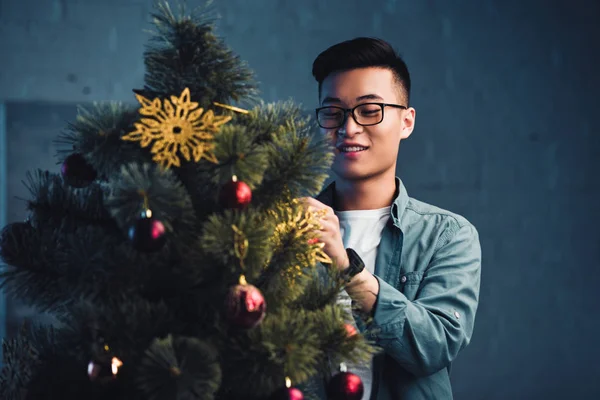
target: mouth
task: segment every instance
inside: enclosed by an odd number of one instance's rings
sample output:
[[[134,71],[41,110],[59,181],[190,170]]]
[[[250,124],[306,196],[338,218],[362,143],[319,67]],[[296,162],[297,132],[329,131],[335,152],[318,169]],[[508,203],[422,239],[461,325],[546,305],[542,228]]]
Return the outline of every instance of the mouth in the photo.
[[[341,153],[355,153],[364,151],[368,149],[368,147],[360,146],[341,146],[337,148]]]

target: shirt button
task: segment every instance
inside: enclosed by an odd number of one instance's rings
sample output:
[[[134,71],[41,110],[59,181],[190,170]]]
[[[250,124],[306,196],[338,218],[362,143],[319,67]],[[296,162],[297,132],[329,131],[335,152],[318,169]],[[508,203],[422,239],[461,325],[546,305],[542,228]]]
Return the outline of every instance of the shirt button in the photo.
[[[405,283],[407,281],[407,277],[406,276],[402,276],[401,279],[401,283]]]
[[[454,311],[454,315],[458,320],[460,317],[460,313],[458,311]]]

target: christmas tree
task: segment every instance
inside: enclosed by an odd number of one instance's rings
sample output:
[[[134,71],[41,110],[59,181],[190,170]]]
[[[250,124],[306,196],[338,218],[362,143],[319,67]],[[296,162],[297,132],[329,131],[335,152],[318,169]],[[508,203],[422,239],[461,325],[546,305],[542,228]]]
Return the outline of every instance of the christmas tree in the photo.
[[[11,296],[55,317],[56,324],[25,326],[20,335],[3,343],[4,365],[0,380],[1,399],[298,399],[311,397],[311,381],[329,380],[329,398],[356,398],[361,386],[357,376],[343,371],[343,361],[367,360],[372,348],[350,323],[353,316],[336,302],[345,282],[318,242],[319,214],[306,208],[301,197],[317,195],[326,178],[333,154],[326,140],[315,133],[310,119],[292,102],[266,104],[258,100],[252,72],[215,33],[214,20],[209,9],[173,12],[167,3],[160,3],[153,15],[154,33],[144,54],[146,70],[144,88],[133,93],[139,104],[106,103],[80,110],[77,118],[58,136],[60,172],[35,171],[26,178],[32,196],[27,202],[28,220],[4,226],[0,238],[0,255],[5,264],[1,276],[2,288]],[[342,364],[342,370],[331,379],[331,369]]]

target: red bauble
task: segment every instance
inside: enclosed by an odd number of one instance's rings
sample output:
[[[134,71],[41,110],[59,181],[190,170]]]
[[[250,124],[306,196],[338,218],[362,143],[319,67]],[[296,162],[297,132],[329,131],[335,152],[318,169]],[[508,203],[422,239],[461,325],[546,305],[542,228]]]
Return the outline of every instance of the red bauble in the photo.
[[[362,381],[359,376],[349,372],[340,372],[333,377],[329,382],[327,386],[327,398],[330,400],[359,400],[362,398],[364,391],[364,387]]]
[[[92,382],[96,382],[105,383],[116,379],[120,368],[124,364],[116,357],[111,357],[107,355],[104,355],[100,357],[89,362],[88,367],[88,376]]]
[[[357,334],[357,331],[355,327],[351,324],[345,324],[345,328],[347,332],[348,337],[351,337]]]
[[[262,294],[259,289],[252,285],[246,284],[240,284],[231,288],[226,301],[226,309],[227,317],[232,324],[240,328],[249,329],[258,325],[264,318],[266,314],[266,302]]]
[[[251,202],[252,196],[251,188],[245,183],[241,181],[238,181],[236,176],[233,176],[232,180],[225,184],[221,189],[219,199],[221,205],[226,208],[237,209],[241,209],[247,206]]]
[[[81,188],[87,186],[95,180],[97,176],[97,174],[93,167],[88,163],[84,156],[78,153],[74,153],[66,158],[61,167],[61,173],[65,181],[69,185],[77,188]]]
[[[152,252],[160,250],[166,242],[166,233],[164,224],[159,220],[152,217],[148,217],[146,213],[145,215],[138,219],[129,229],[128,236],[134,247],[138,250],[144,252]]]
[[[289,388],[285,387],[276,391],[271,395],[270,400],[304,400],[303,393],[298,389],[293,387]]]

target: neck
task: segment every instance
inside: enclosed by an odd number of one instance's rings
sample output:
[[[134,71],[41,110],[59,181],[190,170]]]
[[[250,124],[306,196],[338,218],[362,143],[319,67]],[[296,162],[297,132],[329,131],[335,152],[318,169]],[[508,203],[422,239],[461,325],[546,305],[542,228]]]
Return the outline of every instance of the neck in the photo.
[[[358,180],[336,179],[335,190],[336,203],[335,208],[339,211],[364,210],[369,210],[378,209],[390,206],[393,202],[396,190],[395,178],[395,174],[387,174],[363,180]]]

